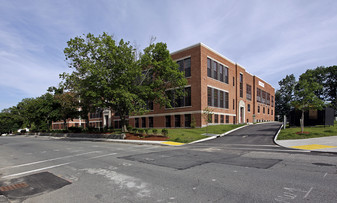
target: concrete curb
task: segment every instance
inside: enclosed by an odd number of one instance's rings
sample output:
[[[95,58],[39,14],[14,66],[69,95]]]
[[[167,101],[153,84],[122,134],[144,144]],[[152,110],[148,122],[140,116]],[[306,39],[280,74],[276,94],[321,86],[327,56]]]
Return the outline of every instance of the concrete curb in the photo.
[[[277,141],[277,138],[283,126],[283,124],[282,124],[279,129],[275,136],[274,137],[274,143],[279,146],[284,148],[298,151],[306,152],[317,153],[332,154],[337,154],[337,152],[322,151],[312,150],[307,150],[295,148],[288,147],[281,144]]]
[[[197,140],[193,142],[187,144],[193,144],[201,142],[203,142],[214,139],[225,136],[226,135],[235,131],[243,128],[248,126],[250,125],[246,125],[239,127],[231,130],[219,135],[205,138],[200,140]]]
[[[49,137],[49,139],[61,140],[78,141],[85,141],[102,142],[113,142],[120,143],[133,144],[137,144],[141,145],[146,144],[155,145],[168,146],[172,146],[163,143],[161,143],[166,141],[151,141],[133,140],[128,140],[110,139],[92,138],[74,138],[56,137]]]
[[[210,140],[220,137],[222,137],[230,133],[245,127],[250,125],[245,125],[231,130],[219,135],[215,136],[209,137],[199,140],[189,143],[182,145],[171,145],[163,143],[167,141],[152,141],[132,140],[126,140],[112,139],[92,138],[79,138],[59,137],[48,136],[49,139],[62,140],[84,141],[103,142],[114,142],[118,143],[135,144],[143,145],[144,144],[156,145],[165,146],[173,146],[178,147],[186,145],[193,144]],[[44,136],[40,136],[38,137],[42,137]]]

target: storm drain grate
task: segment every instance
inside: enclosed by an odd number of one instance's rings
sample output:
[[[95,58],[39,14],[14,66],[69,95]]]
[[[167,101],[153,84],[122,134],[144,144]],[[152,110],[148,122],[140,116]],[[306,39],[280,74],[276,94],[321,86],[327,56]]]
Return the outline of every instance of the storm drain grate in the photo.
[[[5,192],[14,190],[27,187],[29,186],[27,183],[23,182],[15,184],[5,186],[1,186],[0,189],[0,191]]]

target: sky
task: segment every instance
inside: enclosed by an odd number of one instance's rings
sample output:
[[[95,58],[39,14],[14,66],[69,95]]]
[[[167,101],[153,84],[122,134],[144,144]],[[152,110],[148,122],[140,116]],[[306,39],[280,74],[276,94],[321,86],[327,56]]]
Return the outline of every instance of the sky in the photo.
[[[61,81],[59,74],[72,71],[67,65],[63,51],[70,39],[84,34],[91,33],[97,36],[105,32],[114,36],[115,40],[123,39],[130,42],[141,50],[148,46],[152,37],[156,37],[156,42],[167,42],[168,49],[173,52],[201,42],[233,61],[241,65],[250,73],[258,76],[278,89],[278,82],[288,74],[293,74],[297,77],[308,69],[312,69],[318,66],[329,66],[337,64],[337,0],[331,0],[183,0],[35,0],[0,0],[0,110],[14,106],[24,98],[37,97],[45,93],[50,86],[57,86]]]

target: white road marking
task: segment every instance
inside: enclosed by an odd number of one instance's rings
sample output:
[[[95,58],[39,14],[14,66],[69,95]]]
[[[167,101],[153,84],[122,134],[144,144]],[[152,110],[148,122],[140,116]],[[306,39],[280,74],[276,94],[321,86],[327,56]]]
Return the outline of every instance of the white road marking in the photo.
[[[87,160],[99,158],[107,156],[109,156],[117,154],[118,153],[109,153],[111,154],[107,154],[93,157],[81,160],[76,161],[68,162],[61,164],[50,166],[46,167],[33,170],[23,172],[9,175],[1,177],[2,178],[7,178],[23,175],[35,172],[42,171],[48,169],[54,168],[66,165],[77,162],[85,160]]]
[[[326,177],[328,173],[324,173],[326,174],[322,177],[325,178]]]
[[[3,178],[7,178],[11,177],[18,176],[31,173],[40,171],[53,168],[63,166],[68,164],[72,162],[66,162],[68,163],[58,164],[60,165],[55,165],[47,167],[37,169],[23,172],[9,175],[1,177]]]
[[[313,187],[312,186],[303,198],[304,199],[308,196],[311,191],[312,191]]]
[[[93,153],[98,153],[102,151],[91,151],[93,152],[88,152],[74,155],[70,155],[56,158],[45,160],[34,162],[22,164],[14,166],[7,167],[1,168],[0,169],[1,170],[8,169],[17,168],[25,166],[37,164],[47,162],[56,160],[69,158],[73,157],[80,156]]]

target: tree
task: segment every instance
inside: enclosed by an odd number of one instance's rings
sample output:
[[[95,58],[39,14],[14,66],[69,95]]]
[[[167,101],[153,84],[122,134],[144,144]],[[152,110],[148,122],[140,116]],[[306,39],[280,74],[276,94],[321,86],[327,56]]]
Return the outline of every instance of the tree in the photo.
[[[23,124],[23,119],[19,114],[18,110],[16,106],[13,106],[13,107],[6,109],[2,110],[0,114],[0,133],[10,133],[15,131],[19,129]]]
[[[208,125],[212,120],[212,115],[214,114],[213,111],[215,111],[207,106],[203,111],[203,115],[204,119],[206,122],[206,134],[208,134]]]
[[[288,75],[280,81],[278,82],[280,87],[280,89],[276,91],[275,98],[275,115],[288,115],[292,108],[291,103],[293,99],[294,95],[294,89],[296,84],[296,80],[294,75],[292,74],[290,75]]]
[[[98,107],[112,110],[120,117],[124,132],[126,129],[126,120],[128,115],[133,114],[141,114],[146,112],[148,102],[155,102],[163,106],[170,106],[170,102],[164,91],[169,88],[182,87],[187,83],[182,72],[178,71],[178,66],[171,58],[169,52],[165,43],[151,43],[149,47],[145,48],[143,53],[137,56],[137,52],[129,43],[122,40],[117,44],[113,37],[105,33],[96,37],[90,33],[80,37],[76,37],[68,41],[68,46],[64,51],[69,67],[74,70],[71,74],[64,73],[60,76],[63,79],[62,86],[68,90],[81,98],[81,103],[86,104],[87,109],[91,110]],[[178,96],[183,94],[183,88],[178,88],[177,92]]]
[[[330,106],[335,109],[335,115],[337,115],[337,66],[329,66],[331,67],[327,67],[326,76],[325,90],[325,94],[324,94],[327,99],[328,100],[332,103],[331,104]]]
[[[325,103],[314,93],[318,91],[323,87],[318,83],[314,81],[313,80],[313,79],[308,80],[308,78],[313,78],[309,76],[313,73],[309,72],[308,72],[301,75],[298,82],[295,87],[295,92],[294,90],[295,95],[294,99],[292,102],[292,106],[296,109],[300,110],[302,113],[300,124],[301,124],[301,131],[303,134],[304,130],[304,112],[310,109],[321,109]]]
[[[54,96],[56,100],[59,104],[58,115],[55,117],[61,118],[59,119],[63,120],[65,129],[68,129],[68,127],[66,123],[68,119],[73,120],[73,119],[78,117],[79,115],[79,101],[77,97],[73,94],[70,92],[65,92],[61,93],[58,93],[54,95]]]

